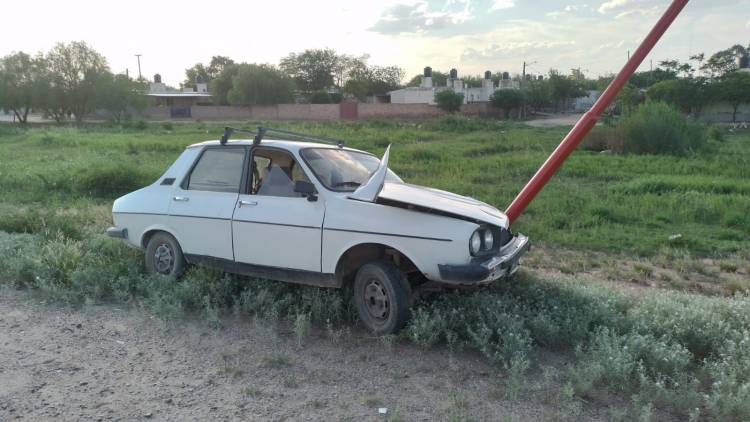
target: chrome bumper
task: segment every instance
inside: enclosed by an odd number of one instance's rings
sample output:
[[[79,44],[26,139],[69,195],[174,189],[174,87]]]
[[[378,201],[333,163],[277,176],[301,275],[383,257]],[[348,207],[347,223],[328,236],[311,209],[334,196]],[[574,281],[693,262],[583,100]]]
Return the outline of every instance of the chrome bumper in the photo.
[[[518,234],[507,244],[500,249],[499,254],[484,261],[476,261],[463,265],[438,265],[442,283],[462,285],[466,285],[488,283],[502,277],[511,275],[517,271],[520,259],[530,248],[530,243],[528,238],[522,234]]]

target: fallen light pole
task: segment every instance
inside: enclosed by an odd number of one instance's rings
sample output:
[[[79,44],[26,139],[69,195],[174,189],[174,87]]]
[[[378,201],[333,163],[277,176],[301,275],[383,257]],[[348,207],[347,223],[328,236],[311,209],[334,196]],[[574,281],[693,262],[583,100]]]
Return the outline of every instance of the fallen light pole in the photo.
[[[603,112],[612,102],[661,37],[690,0],[674,0],[635,52],[630,57],[620,72],[594,104],[590,110],[583,115],[563,140],[507,208],[506,213],[511,223],[515,221],[551,178],[594,126]]]

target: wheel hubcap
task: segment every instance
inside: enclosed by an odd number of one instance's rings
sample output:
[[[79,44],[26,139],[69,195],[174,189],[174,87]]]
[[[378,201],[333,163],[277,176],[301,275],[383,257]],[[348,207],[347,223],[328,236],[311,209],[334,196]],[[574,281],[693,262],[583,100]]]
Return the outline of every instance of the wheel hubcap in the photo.
[[[167,275],[171,273],[173,267],[174,261],[174,255],[172,249],[170,245],[165,243],[166,244],[161,244],[157,247],[155,252],[154,257],[155,268],[158,273]]]
[[[378,320],[384,320],[388,317],[390,308],[387,293],[381,282],[377,280],[370,280],[367,284],[364,290],[364,299],[369,315]]]

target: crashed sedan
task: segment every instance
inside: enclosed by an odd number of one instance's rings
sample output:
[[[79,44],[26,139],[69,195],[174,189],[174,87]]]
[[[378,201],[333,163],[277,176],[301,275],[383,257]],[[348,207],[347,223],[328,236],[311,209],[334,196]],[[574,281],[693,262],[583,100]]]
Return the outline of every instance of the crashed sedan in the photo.
[[[458,286],[485,285],[516,272],[521,256],[530,248],[527,237],[510,232],[508,218],[497,209],[477,200],[439,190],[404,183],[388,166],[389,146],[381,160],[369,153],[305,136],[297,136],[299,140],[263,140],[266,129],[260,128],[254,139],[227,141],[234,129],[228,129],[221,141],[210,141],[189,145],[165,173],[151,185],[117,199],[112,208],[114,225],[106,233],[144,251],[146,271],[176,279],[190,263],[216,266],[228,272],[281,281],[337,288],[351,286],[354,302],[363,325],[377,335],[396,332],[408,322],[413,294],[426,286]]]

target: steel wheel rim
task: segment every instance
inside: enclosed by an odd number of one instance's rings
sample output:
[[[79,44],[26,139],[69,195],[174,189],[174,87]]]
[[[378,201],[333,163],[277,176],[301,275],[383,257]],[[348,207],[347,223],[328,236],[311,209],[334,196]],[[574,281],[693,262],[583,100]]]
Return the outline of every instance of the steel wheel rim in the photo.
[[[170,245],[166,243],[163,243],[158,246],[155,251],[154,256],[154,264],[155,268],[158,273],[167,275],[171,273],[174,263],[174,254]]]
[[[372,279],[367,282],[364,291],[364,302],[369,315],[374,319],[381,321],[385,320],[388,318],[390,311],[390,302],[385,288],[379,280]]]

